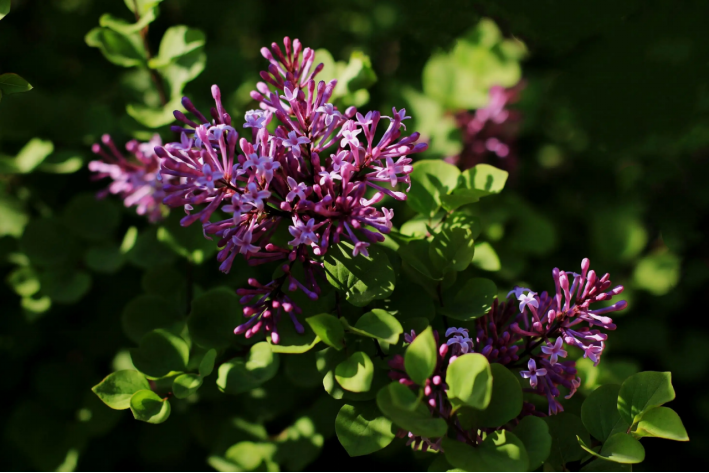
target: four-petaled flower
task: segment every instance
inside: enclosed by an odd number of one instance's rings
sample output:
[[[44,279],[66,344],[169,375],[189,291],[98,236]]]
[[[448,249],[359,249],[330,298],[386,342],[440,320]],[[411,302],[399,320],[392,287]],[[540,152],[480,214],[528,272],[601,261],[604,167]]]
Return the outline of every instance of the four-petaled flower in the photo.
[[[340,144],[343,148],[349,144],[351,149],[353,150],[359,147],[360,142],[356,136],[363,130],[360,129],[356,130],[342,130],[342,139]]]
[[[245,202],[253,206],[259,211],[264,211],[265,203],[264,205],[263,199],[268,199],[271,195],[270,191],[266,190],[260,190],[255,182],[250,182],[247,186],[247,192],[243,194]]]
[[[521,376],[525,378],[529,378],[531,387],[535,387],[538,383],[538,377],[546,376],[547,372],[546,368],[537,368],[536,363],[534,359],[530,359],[528,363],[528,371],[520,371]]]
[[[197,178],[196,181],[198,185],[205,189],[214,190],[215,186],[214,187],[215,182],[224,177],[223,172],[219,171],[212,171],[210,164],[204,164],[202,168],[202,173],[203,175]]]
[[[548,344],[541,347],[541,351],[545,354],[550,355],[550,363],[553,365],[558,362],[558,357],[560,356],[564,359],[567,355],[567,351],[563,350],[563,337],[558,337],[553,345],[552,344]]]
[[[301,201],[306,199],[305,193],[308,189],[308,185],[302,182],[298,183],[295,179],[288,175],[287,181],[290,191],[286,197],[286,202],[291,202],[297,197],[299,197]]]
[[[326,185],[327,182],[331,182],[334,180],[341,180],[342,176],[337,171],[325,172],[327,171],[323,171],[319,173],[320,178],[319,183],[322,187],[322,185]]]
[[[307,223],[303,223],[296,215],[293,219],[294,225],[289,227],[289,231],[294,238],[289,244],[295,246],[302,244],[310,245],[317,243],[318,237],[315,231],[320,225],[315,226],[316,223],[314,218],[309,219]]]
[[[314,111],[321,113],[325,115],[324,121],[327,126],[331,125],[335,118],[344,119],[341,113],[335,108],[333,104],[329,103],[326,103],[318,108]]]
[[[535,299],[536,293],[529,291],[528,294],[519,294],[516,298],[520,301],[519,308],[520,312],[524,312],[524,310],[527,305],[531,306],[535,308],[539,308],[539,302]]]
[[[297,88],[292,90],[287,87],[284,87],[284,95],[280,96],[282,98],[290,102],[296,99],[298,94]]]
[[[302,136],[298,136],[295,131],[290,131],[287,138],[280,138],[284,146],[290,147],[294,157],[300,157],[301,150],[300,149],[300,145],[310,143],[310,139],[306,137]]]
[[[246,255],[250,253],[255,253],[259,251],[259,247],[251,244],[253,236],[252,231],[248,230],[244,232],[243,237],[239,237],[235,235],[232,238],[234,245],[239,248],[239,253]]]
[[[336,154],[332,154],[330,155],[332,162],[332,167],[333,171],[339,171],[348,162],[344,160],[349,154],[349,151],[343,150]]]
[[[246,112],[245,117],[246,123],[242,126],[245,128],[252,128],[259,129],[263,128],[266,117],[263,111],[257,110],[250,110]]]

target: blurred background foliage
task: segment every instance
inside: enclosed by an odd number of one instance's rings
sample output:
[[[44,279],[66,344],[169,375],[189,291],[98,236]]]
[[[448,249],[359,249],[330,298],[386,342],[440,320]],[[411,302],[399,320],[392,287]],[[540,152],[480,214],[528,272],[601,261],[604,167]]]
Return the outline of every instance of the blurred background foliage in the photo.
[[[200,109],[210,103],[209,86],[219,83],[229,112],[236,118],[254,106],[248,94],[265,64],[258,49],[288,35],[315,49],[329,72],[350,84],[336,92],[339,102],[384,110],[405,104],[416,129],[430,139],[429,160],[460,154],[465,142],[455,114],[487,105],[490,86],[512,87],[522,81],[519,100],[511,106],[520,114],[514,156],[502,159],[491,153],[483,160],[511,172],[507,190],[478,204],[485,234],[476,247],[476,267],[503,290],[521,282],[537,290],[551,289],[551,268],[575,269],[583,257],[625,286],[630,308],[620,314],[600,369],[581,363],[586,393],[599,383],[618,382],[638,370],[671,370],[681,403],[674,406],[686,424],[692,443],[663,443],[660,449],[649,448],[642,469],[674,470],[679,463],[701,465],[709,415],[709,394],[704,381],[709,370],[709,327],[703,306],[709,284],[709,249],[702,239],[708,230],[709,190],[709,58],[706,2],[632,1],[565,2],[557,0],[530,2],[388,0],[235,2],[223,0],[164,0],[146,38],[157,61],[171,53],[160,45],[167,28],[185,24],[196,32],[182,34],[191,55],[185,82],[167,80],[165,103],[188,94]],[[188,285],[196,294],[216,286],[238,287],[253,270],[219,274],[212,247],[196,228],[180,230],[175,214],[157,229],[113,199],[94,201],[100,184],[90,182],[85,163],[91,159],[90,146],[108,132],[119,142],[150,138],[156,131],[171,140],[160,96],[146,69],[109,64],[96,47],[101,32],[86,33],[118,17],[133,21],[121,0],[13,0],[12,11],[0,24],[0,73],[17,72],[35,87],[31,92],[4,97],[0,105],[0,271],[5,282],[0,288],[0,351],[6,361],[0,383],[4,403],[0,455],[6,470],[201,470],[209,466],[222,470],[258,468],[268,439],[279,444],[277,461],[282,469],[415,469],[424,467],[398,442],[370,457],[349,459],[333,434],[336,405],[327,397],[312,401],[322,390],[312,364],[287,360],[272,381],[237,398],[222,395],[208,382],[198,394],[209,403],[176,403],[169,424],[147,425],[106,407],[89,391],[107,372],[131,366],[128,351],[135,337],[121,329],[136,310],[152,310],[150,297],[170,304],[164,318],[186,313]],[[407,210],[402,206],[397,217],[404,223]],[[289,391],[290,382],[307,389]]]

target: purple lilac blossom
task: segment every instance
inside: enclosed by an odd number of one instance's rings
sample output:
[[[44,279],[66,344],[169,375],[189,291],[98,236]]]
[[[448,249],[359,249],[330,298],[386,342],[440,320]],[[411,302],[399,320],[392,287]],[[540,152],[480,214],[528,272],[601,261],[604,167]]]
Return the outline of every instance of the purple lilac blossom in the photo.
[[[298,41],[284,38],[285,52],[275,43],[260,52],[270,63],[251,95],[259,103],[260,109],[246,112],[244,128],[249,129],[240,139],[230,116],[224,109],[219,88],[215,84],[211,92],[217,106],[210,111],[210,119],[200,113],[186,97],[182,103],[193,119],[178,111],[174,116],[183,124],[171,128],[182,135],[181,143],[169,143],[155,151],[163,160],[162,175],[175,177],[179,182],[165,186],[165,205],[183,207],[187,215],[181,221],[186,226],[200,220],[205,234],[218,237],[220,270],[229,273],[236,255],[242,255],[250,265],[279,262],[282,275],[263,285],[250,280],[251,289],[239,290],[248,320],[234,330],[250,337],[262,330],[270,334],[272,343],[278,343],[277,323],[284,313],[288,314],[300,333],[304,329],[295,316],[301,310],[281,291],[284,285],[291,291],[299,290],[312,300],[319,298],[317,279],[322,274],[322,264],[313,259],[325,255],[331,245],[348,239],[353,246],[352,254],[368,256],[368,245],[385,240],[383,235],[390,232],[393,210],[374,207],[386,196],[405,201],[412,170],[410,155],[427,149],[426,143],[417,143],[419,133],[402,136],[403,120],[408,119],[404,110],[393,109],[392,117],[384,117],[378,112],[369,112],[363,117],[354,106],[341,113],[330,101],[337,81],[314,81],[324,65],[315,65],[315,52]],[[271,239],[283,221],[293,239],[277,243]],[[303,278],[293,276],[297,262],[303,269]],[[218,209],[227,214],[227,219],[216,213]],[[407,186],[404,191],[396,190],[401,185]]]
[[[108,178],[112,181],[107,188],[98,194],[98,198],[103,198],[110,194],[115,194],[121,197],[126,207],[136,207],[137,214],[147,216],[150,222],[156,222],[163,218],[161,202],[165,195],[163,184],[159,179],[160,160],[154,150],[156,146],[163,145],[160,136],[156,134],[149,142],[141,143],[136,140],[129,141],[125,147],[129,155],[128,157],[119,151],[110,136],[106,134],[102,136],[101,140],[104,146],[97,143],[92,146],[92,151],[102,159],[89,162],[88,169],[95,174],[91,177],[96,180]]]

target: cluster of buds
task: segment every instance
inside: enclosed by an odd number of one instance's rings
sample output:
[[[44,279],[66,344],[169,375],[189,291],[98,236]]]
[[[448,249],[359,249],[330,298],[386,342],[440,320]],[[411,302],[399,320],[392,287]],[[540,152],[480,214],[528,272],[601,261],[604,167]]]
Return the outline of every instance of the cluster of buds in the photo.
[[[585,356],[598,365],[607,335],[596,327],[613,331],[616,327],[606,314],[623,309],[628,305],[625,300],[599,309],[590,309],[591,304],[610,300],[623,291],[622,285],[612,288],[608,273],[599,278],[590,267],[589,259],[584,259],[581,264],[581,274],[567,273],[556,268],[552,271],[556,290],[553,297],[546,292],[539,295],[526,288],[516,287],[508,295],[508,301],[500,303],[496,298],[489,313],[475,321],[474,335],[468,328],[447,328],[445,344],[438,341],[438,334],[434,332],[439,349],[438,362],[433,375],[423,387],[425,401],[434,415],[450,421],[451,406],[445,394],[447,388],[444,382],[447,366],[459,356],[469,353],[480,353],[492,363],[500,363],[511,369],[527,367],[519,372],[520,376],[529,380],[530,386],[526,391],[547,397],[549,416],[564,410],[557,398],[561,393],[559,387],[563,386],[568,392],[567,399],[573,396],[581,383],[573,360],[559,361],[567,356],[565,345],[579,347]],[[403,356],[397,355],[390,360],[391,379],[416,389],[420,388],[405,373]],[[437,448],[441,439],[428,439],[415,436],[409,432],[409,443],[420,449]],[[466,431],[453,419],[459,433],[459,440],[477,442],[478,433]],[[520,417],[527,415],[545,415],[536,411],[531,403],[526,402]],[[409,344],[416,337],[414,332],[404,337]],[[573,276],[573,283],[569,283],[569,276]]]
[[[280,261],[284,275],[266,284],[240,291],[248,320],[234,330],[249,337],[264,329],[277,344],[277,323],[281,310],[289,313],[298,331],[303,329],[294,316],[301,310],[281,291],[286,282],[289,290],[302,290],[310,299],[317,299],[320,290],[315,279],[323,267],[312,257],[320,257],[343,239],[351,241],[354,255],[368,256],[369,243],[381,242],[390,230],[393,210],[374,207],[386,196],[405,201],[412,170],[410,154],[426,150],[426,143],[418,143],[418,132],[402,138],[406,111],[393,109],[391,117],[373,111],[362,115],[353,106],[341,113],[330,101],[337,81],[314,81],[324,65],[314,66],[314,50],[302,47],[300,41],[284,38],[285,52],[275,43],[261,51],[270,64],[251,96],[260,103],[260,110],[247,111],[244,126],[251,139],[239,135],[222,103],[220,90],[216,85],[211,88],[216,105],[207,119],[186,97],[181,102],[192,118],[175,111],[175,117],[183,124],[172,129],[181,134],[181,141],[154,148],[162,161],[161,172],[165,194],[164,203],[171,207],[183,207],[187,215],[181,220],[184,226],[201,221],[205,235],[216,235],[220,249],[217,257],[222,271],[228,273],[236,256],[241,255],[252,265]],[[292,239],[277,240],[277,230],[284,219]],[[296,262],[302,263],[305,275],[303,282],[292,275]]]
[[[504,158],[501,164],[507,168],[513,167],[516,161],[515,147],[521,119],[521,115],[519,111],[507,108],[510,104],[518,101],[520,92],[523,87],[523,82],[509,89],[498,86],[491,87],[489,91],[489,101],[486,107],[478,109],[473,112],[463,111],[456,113],[455,118],[463,137],[463,148],[458,156],[447,157],[446,161],[465,169],[471,168],[477,164],[485,162],[487,157]]]
[[[140,143],[136,140],[129,141],[125,147],[130,156],[124,156],[118,149],[108,134],[102,136],[101,140],[104,146],[97,143],[92,146],[92,151],[102,159],[89,162],[88,169],[95,174],[91,177],[97,180],[107,178],[111,179],[111,184],[104,190],[98,193],[98,197],[103,198],[110,194],[115,194],[121,197],[126,207],[136,207],[137,214],[147,216],[150,222],[155,222],[161,220],[163,216],[161,205],[164,194],[162,182],[157,179],[160,167],[160,160],[154,150],[156,146],[163,145],[159,135],[155,135],[149,142]]]

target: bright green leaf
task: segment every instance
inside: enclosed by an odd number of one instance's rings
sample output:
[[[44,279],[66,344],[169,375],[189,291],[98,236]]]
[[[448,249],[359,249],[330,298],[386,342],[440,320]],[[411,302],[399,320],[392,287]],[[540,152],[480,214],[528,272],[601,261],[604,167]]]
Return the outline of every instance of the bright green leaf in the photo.
[[[447,424],[442,418],[432,418],[428,409],[407,386],[394,382],[381,389],[377,394],[376,399],[377,405],[381,411],[385,415],[400,427],[417,435],[433,438],[443,437],[447,431]]]
[[[468,471],[528,471],[529,459],[524,443],[511,432],[504,430],[500,430],[488,434],[484,441],[476,448],[464,443],[445,437],[442,444],[446,459],[453,467]]]
[[[322,341],[328,345],[340,351],[344,346],[344,328],[337,318],[329,314],[319,314],[317,315],[306,318],[307,323],[319,338]]]
[[[359,351],[354,353],[336,366],[335,373],[335,378],[340,385],[348,391],[359,393],[369,391],[371,387],[374,373],[374,366],[369,356],[363,352]]]
[[[472,263],[475,266],[483,270],[492,272],[501,270],[501,265],[499,257],[491,245],[487,242],[480,242],[475,244],[475,251]]]
[[[582,406],[581,411],[581,417],[584,425],[590,434],[601,442],[605,442],[610,435],[615,432],[624,432],[628,429],[629,425],[620,415],[617,407],[620,385],[611,384],[602,386],[595,390],[587,397]]]
[[[622,432],[611,435],[603,445],[599,454],[586,445],[584,441],[577,437],[578,442],[583,450],[597,457],[617,463],[630,464],[641,463],[645,457],[645,452],[644,448],[639,441],[627,433]]]
[[[502,365],[497,363],[491,363],[490,367],[492,378],[492,388],[489,405],[482,411],[474,410],[474,421],[473,425],[477,427],[496,427],[505,424],[519,415],[522,409],[523,397],[522,389],[515,375],[508,369]],[[475,391],[477,385],[480,380],[478,375],[473,381],[475,385],[472,390]]]
[[[9,286],[21,297],[30,297],[37,293],[40,289],[40,281],[37,273],[30,265],[25,267],[18,267],[8,275],[6,280]]]
[[[143,373],[149,376],[157,378],[162,377],[171,372],[180,372],[185,370],[189,357],[189,349],[185,341],[176,335],[164,329],[156,329],[143,336],[137,349],[130,350],[132,361],[135,367]]]
[[[145,53],[140,39],[137,34],[126,36],[107,28],[98,27],[93,29],[86,35],[85,40],[88,45],[92,47],[97,47],[110,62],[123,67],[132,67],[144,65],[146,60]]]
[[[525,446],[529,457],[529,470],[534,472],[547,459],[551,452],[552,440],[548,426],[541,418],[532,415],[523,417],[517,426],[514,430],[514,434],[520,439]]]
[[[396,431],[391,421],[381,414],[374,403],[358,403],[354,405],[345,404],[339,411],[335,421],[335,431],[340,442],[351,457],[371,454],[386,447],[394,439]]]
[[[154,21],[156,18],[156,9],[151,9],[141,16],[140,20],[135,23],[130,23],[120,18],[114,16],[108,13],[103,14],[100,18],[99,21],[100,26],[110,29],[122,35],[127,36],[137,33]]]
[[[393,292],[395,283],[395,274],[388,257],[383,249],[373,245],[367,248],[370,255],[366,257],[360,254],[356,257],[352,257],[353,245],[348,242],[341,242],[340,244],[330,249],[327,254],[324,262],[327,279],[336,290],[344,292],[346,300],[357,307],[364,307],[372,301],[387,298]]]
[[[15,158],[0,158],[0,172],[8,174],[15,174],[13,173],[26,174],[31,172],[36,168],[53,152],[54,147],[52,142],[43,140],[37,138],[33,138],[22,148]]]
[[[679,441],[689,441],[689,437],[679,416],[674,410],[666,407],[656,407],[646,412],[642,417],[634,434],[645,437],[655,437]]]
[[[672,386],[671,379],[671,373],[667,372],[651,372],[649,371],[636,374],[625,380],[622,385],[619,393],[617,407],[621,416],[627,423],[632,425],[640,420],[644,413],[655,407],[657,407],[671,401],[675,398],[675,392]]]
[[[169,28],[164,34],[160,44],[158,55],[150,61],[150,67],[155,68],[166,66],[171,60],[187,54],[205,45],[206,39],[205,35],[202,31],[183,25],[178,25]]]
[[[465,270],[473,260],[475,248],[471,231],[463,228],[456,228],[452,229],[446,229],[435,235],[429,248],[429,257],[434,266],[443,274],[452,270],[460,272]]]
[[[446,383],[448,387],[447,395],[465,405],[482,410],[487,408],[490,403],[493,385],[493,379],[490,365],[486,357],[480,354],[474,353],[461,355],[449,364],[446,373]]]
[[[279,358],[278,354],[272,352],[271,348],[267,342],[259,342],[252,346],[246,359],[240,357],[234,358],[220,365],[218,371],[217,385],[221,391],[231,394],[237,394],[249,391],[258,387],[275,376],[278,370],[279,364]]]
[[[420,385],[424,385],[427,379],[433,375],[438,359],[438,348],[431,328],[427,327],[423,332],[419,333],[405,351],[404,361],[406,372],[415,383]]]
[[[186,373],[176,377],[173,382],[173,393],[177,399],[184,399],[195,393],[201,386],[203,381],[200,375],[190,373]]]
[[[210,349],[205,354],[202,359],[199,366],[199,372],[200,376],[205,377],[209,376],[213,371],[216,359],[217,353],[216,349]]]
[[[0,0],[0,20],[6,16],[10,11],[11,7],[11,0]]]
[[[121,370],[110,374],[98,384],[91,389],[109,408],[120,410],[130,408],[130,400],[134,393],[141,390],[149,390],[150,386],[144,375],[135,370]]]
[[[305,353],[314,347],[320,340],[315,333],[309,324],[303,325],[303,333],[299,333],[292,322],[288,321],[285,323],[281,323],[278,328],[279,340],[278,344],[274,344],[270,334],[266,337],[271,346],[271,350],[275,353],[296,354]]]
[[[354,326],[354,332],[363,335],[387,342],[392,345],[398,343],[399,335],[403,333],[403,329],[399,321],[387,311],[380,309],[372,309],[371,311],[364,314],[357,320]]]
[[[135,419],[153,424],[159,424],[167,420],[171,412],[171,404],[165,399],[160,398],[155,392],[148,390],[142,390],[135,393],[130,400],[130,407]]]
[[[427,216],[433,216],[441,205],[441,196],[445,195],[452,191],[457,185],[460,172],[457,167],[440,160],[424,160],[416,163],[413,167],[413,172],[410,174],[412,185],[407,201],[408,205],[417,212]]]

